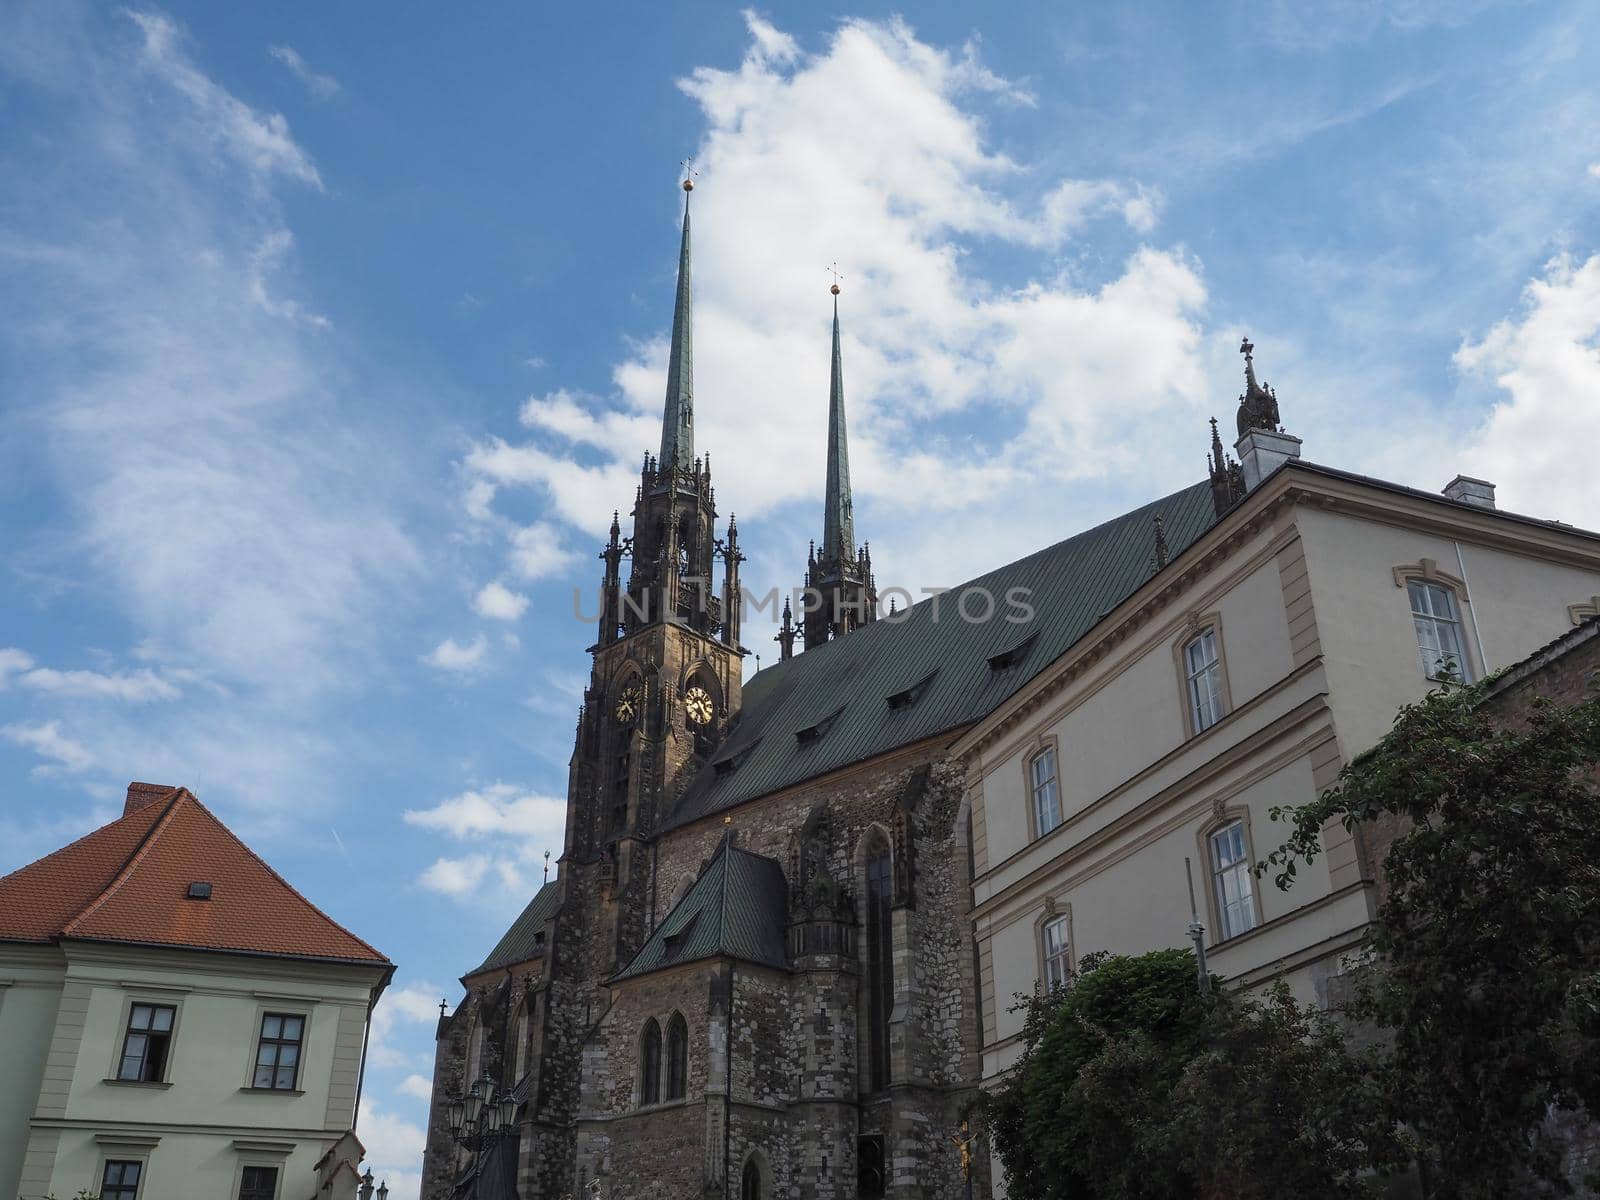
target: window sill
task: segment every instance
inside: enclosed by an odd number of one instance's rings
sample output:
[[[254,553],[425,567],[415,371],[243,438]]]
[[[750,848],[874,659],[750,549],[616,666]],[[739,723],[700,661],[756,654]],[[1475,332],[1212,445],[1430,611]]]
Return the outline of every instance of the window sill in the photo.
[[[260,1095],[274,1095],[290,1097],[302,1096],[306,1094],[303,1090],[295,1089],[284,1089],[263,1087],[245,1086],[239,1089],[241,1092]]]
[[[128,1080],[108,1077],[102,1080],[104,1084],[121,1087],[148,1088],[162,1090],[172,1088],[172,1082],[166,1081]]]

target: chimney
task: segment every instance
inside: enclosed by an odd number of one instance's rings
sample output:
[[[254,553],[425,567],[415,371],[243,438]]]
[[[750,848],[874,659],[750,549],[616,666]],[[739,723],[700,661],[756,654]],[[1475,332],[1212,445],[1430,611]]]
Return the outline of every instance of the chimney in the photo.
[[[124,816],[131,814],[151,804],[169,797],[178,789],[170,785],[161,785],[139,782],[130,782],[127,789],[124,812]]]
[[[1496,509],[1495,492],[1495,485],[1487,481],[1466,476],[1458,475],[1442,489],[1442,494],[1453,501],[1491,510]]]

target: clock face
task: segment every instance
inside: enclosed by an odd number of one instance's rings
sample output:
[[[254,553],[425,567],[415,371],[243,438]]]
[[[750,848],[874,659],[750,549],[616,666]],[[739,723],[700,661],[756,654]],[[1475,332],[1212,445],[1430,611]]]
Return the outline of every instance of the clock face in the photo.
[[[632,720],[638,711],[640,700],[640,690],[637,685],[631,685],[622,692],[617,701],[615,709],[615,717],[620,722],[627,722]]]
[[[710,695],[703,687],[696,685],[690,688],[685,696],[685,708],[688,719],[694,725],[709,725],[714,715],[714,706]]]

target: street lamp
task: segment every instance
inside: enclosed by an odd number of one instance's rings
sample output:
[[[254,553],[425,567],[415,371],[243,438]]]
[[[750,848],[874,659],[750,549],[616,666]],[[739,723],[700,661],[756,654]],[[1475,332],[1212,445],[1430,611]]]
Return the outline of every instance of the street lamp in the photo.
[[[481,1149],[497,1138],[513,1132],[518,1101],[509,1089],[497,1094],[492,1077],[486,1072],[472,1083],[465,1094],[448,1102],[446,1106],[447,1121],[453,1139],[469,1149]]]
[[[389,1189],[387,1188],[386,1181],[379,1184],[377,1191],[377,1200],[388,1200]]]
[[[361,1177],[358,1195],[359,1200],[372,1200],[374,1177],[369,1167]]]

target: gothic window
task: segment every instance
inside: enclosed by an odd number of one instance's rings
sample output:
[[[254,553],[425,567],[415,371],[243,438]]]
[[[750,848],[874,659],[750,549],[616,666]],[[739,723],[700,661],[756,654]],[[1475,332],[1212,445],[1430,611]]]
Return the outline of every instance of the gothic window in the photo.
[[[1071,959],[1068,916],[1063,915],[1048,919],[1041,927],[1041,948],[1044,986],[1048,991],[1066,987],[1071,978]]]
[[[760,1170],[756,1160],[752,1157],[746,1161],[742,1178],[740,1196],[742,1200],[761,1200],[762,1195]]]
[[[652,1017],[646,1024],[640,1043],[640,1105],[649,1105],[657,1103],[661,1100],[660,1091],[662,1038],[659,1023]]]
[[[1060,824],[1063,816],[1061,803],[1056,752],[1053,746],[1040,751],[1029,762],[1029,777],[1036,837],[1042,837]]]
[[[464,1078],[470,1083],[479,1077],[481,1065],[484,1033],[481,1021],[475,1019],[468,1040]]]
[[[1222,676],[1216,627],[1204,630],[1186,642],[1183,648],[1183,667],[1192,734],[1198,734],[1217,722],[1224,714]]]
[[[681,1014],[675,1014],[667,1027],[666,1100],[682,1100],[686,1096],[687,1074],[687,1025]]]
[[[1471,682],[1471,669],[1462,635],[1460,614],[1455,591],[1444,584],[1423,579],[1411,579],[1407,586],[1419,649],[1427,679]]]
[[[877,1091],[888,1086],[890,1075],[889,1023],[893,1007],[892,875],[889,846],[881,834],[875,831],[869,837],[866,859],[867,932],[867,999],[870,1090]]]
[[[1215,901],[1219,925],[1219,940],[1226,940],[1255,928],[1256,916],[1250,860],[1242,820],[1234,820],[1210,834],[1208,840]]]

